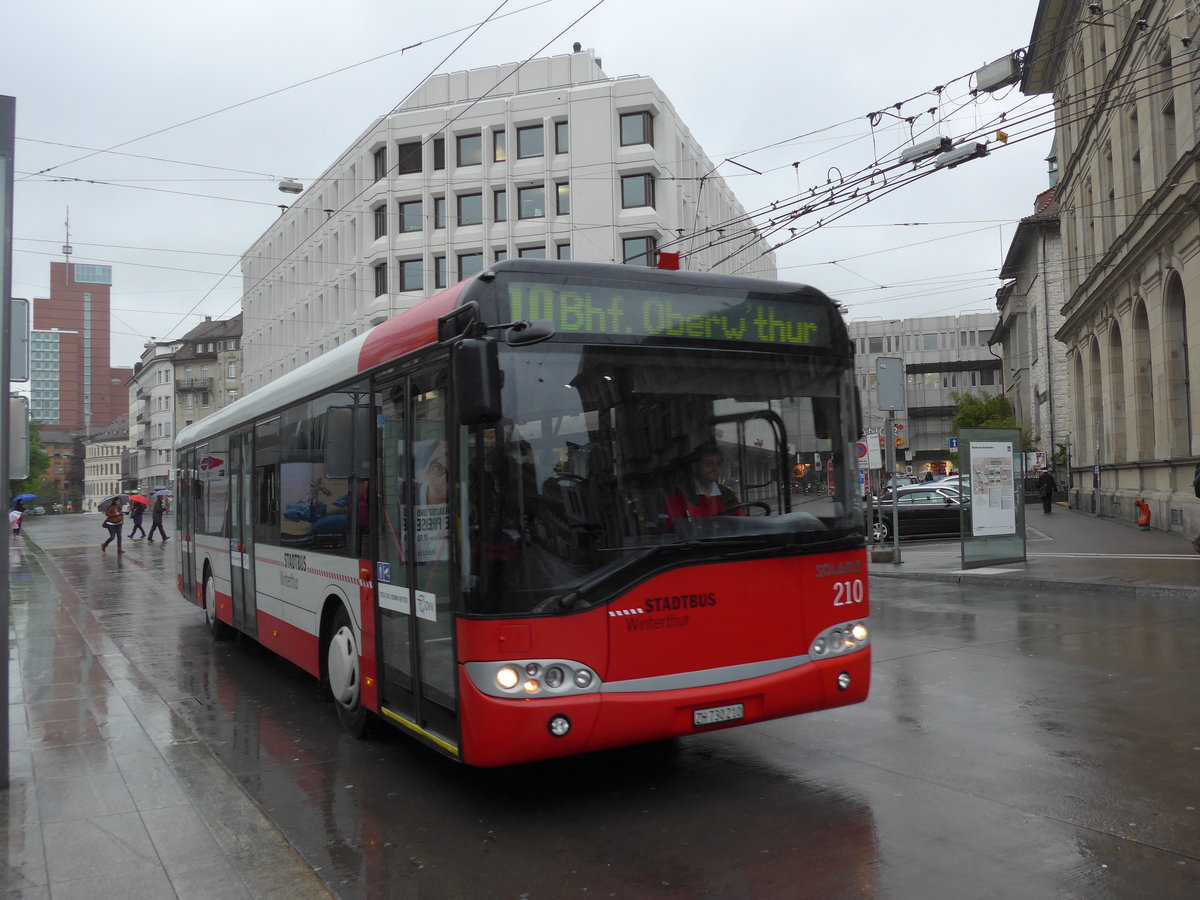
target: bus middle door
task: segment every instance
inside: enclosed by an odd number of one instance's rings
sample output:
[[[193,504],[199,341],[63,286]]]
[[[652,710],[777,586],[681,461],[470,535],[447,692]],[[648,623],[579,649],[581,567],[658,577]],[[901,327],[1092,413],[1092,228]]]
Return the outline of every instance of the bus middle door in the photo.
[[[254,492],[253,479],[252,430],[247,429],[231,436],[229,450],[230,464],[231,512],[231,527],[229,540],[231,588],[234,626],[251,637],[257,638],[257,626],[254,557]]]
[[[381,708],[452,752],[458,741],[453,598],[451,594],[450,465],[447,442],[447,399],[444,368],[420,371],[379,386],[382,402],[377,423],[377,456],[379,468],[377,569],[376,576],[379,618]]]

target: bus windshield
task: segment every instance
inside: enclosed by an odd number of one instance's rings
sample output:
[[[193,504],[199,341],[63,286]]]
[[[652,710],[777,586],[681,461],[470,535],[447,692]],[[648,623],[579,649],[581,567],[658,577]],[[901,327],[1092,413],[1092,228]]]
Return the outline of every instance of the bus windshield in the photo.
[[[862,522],[851,449],[857,436],[856,403],[849,361],[829,355],[548,343],[526,348],[501,348],[504,419],[494,426],[472,428],[464,447],[464,516],[470,543],[464,582],[464,612],[478,614],[560,613],[604,602],[637,578],[667,564],[821,548],[836,542],[860,540]]]

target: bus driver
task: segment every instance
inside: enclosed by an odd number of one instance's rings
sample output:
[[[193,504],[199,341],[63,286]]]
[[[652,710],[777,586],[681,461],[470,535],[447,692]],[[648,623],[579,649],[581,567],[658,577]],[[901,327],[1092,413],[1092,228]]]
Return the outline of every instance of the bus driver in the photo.
[[[723,464],[723,454],[714,443],[705,443],[695,452],[690,465],[689,477],[685,477],[683,490],[669,494],[666,499],[666,514],[669,523],[678,518],[693,518],[720,515],[745,515],[745,509],[735,509],[741,502],[733,491],[720,483]]]

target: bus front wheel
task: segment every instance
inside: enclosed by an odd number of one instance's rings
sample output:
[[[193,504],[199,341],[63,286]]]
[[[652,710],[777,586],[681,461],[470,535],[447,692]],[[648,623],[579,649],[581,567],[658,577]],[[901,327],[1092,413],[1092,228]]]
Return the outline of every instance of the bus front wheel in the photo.
[[[346,731],[356,738],[369,737],[372,723],[371,712],[362,704],[360,660],[358,648],[350,618],[344,607],[339,605],[332,619],[326,651],[326,675],[329,692],[333,700],[340,723]]]

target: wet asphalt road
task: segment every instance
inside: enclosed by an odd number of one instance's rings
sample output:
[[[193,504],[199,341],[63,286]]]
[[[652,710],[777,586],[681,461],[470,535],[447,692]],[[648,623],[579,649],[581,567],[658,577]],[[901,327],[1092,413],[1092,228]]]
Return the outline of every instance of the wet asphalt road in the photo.
[[[213,644],[198,611],[174,589],[174,545],[128,543],[124,557],[100,553],[98,516],[27,518],[25,526],[126,655],[188,723],[338,896],[350,898],[769,897],[1200,897],[1200,608],[1185,600],[1134,601],[1070,590],[1040,593],[883,579],[873,581],[874,674],[871,698],[863,705],[635,749],[500,771],[475,771],[450,762],[393,731],[370,743],[340,734],[332,706],[319,696],[315,680],[246,640]]]

